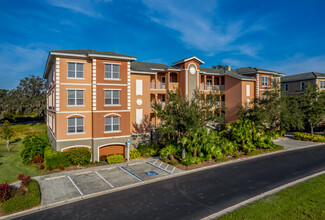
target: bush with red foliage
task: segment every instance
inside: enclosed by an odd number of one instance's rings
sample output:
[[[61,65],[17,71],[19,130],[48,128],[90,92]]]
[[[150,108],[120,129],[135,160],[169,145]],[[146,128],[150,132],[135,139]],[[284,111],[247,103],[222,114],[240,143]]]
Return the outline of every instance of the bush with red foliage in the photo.
[[[39,169],[43,170],[41,169],[44,169],[44,164],[42,163],[39,168]]]
[[[0,185],[0,203],[1,203],[10,198],[11,186],[10,188],[9,184],[5,183],[1,184]]]
[[[60,170],[64,170],[65,169],[63,165],[59,165]]]
[[[21,186],[24,187],[28,187],[29,184],[31,180],[31,177],[29,176],[24,176],[24,174],[19,174],[18,179],[19,180],[21,180]]]
[[[34,157],[33,158],[33,163],[43,163],[44,162],[44,158],[39,154],[38,154]]]

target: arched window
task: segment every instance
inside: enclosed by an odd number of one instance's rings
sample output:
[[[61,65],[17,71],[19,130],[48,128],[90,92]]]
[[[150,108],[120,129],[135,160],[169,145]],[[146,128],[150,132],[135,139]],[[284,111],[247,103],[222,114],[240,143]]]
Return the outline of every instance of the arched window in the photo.
[[[68,117],[68,133],[70,134],[79,133],[83,133],[84,131],[84,116],[80,115],[73,115]]]
[[[118,116],[108,116],[106,117],[105,118],[105,132],[113,132],[120,131],[120,117]]]

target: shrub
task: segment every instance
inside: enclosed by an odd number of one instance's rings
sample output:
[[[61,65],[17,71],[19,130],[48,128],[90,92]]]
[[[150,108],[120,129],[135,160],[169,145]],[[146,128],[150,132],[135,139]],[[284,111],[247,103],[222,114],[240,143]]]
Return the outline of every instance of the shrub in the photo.
[[[39,169],[43,170],[41,169],[44,169],[44,164],[42,163],[39,168]]]
[[[188,154],[187,154],[185,158],[181,161],[182,163],[183,164],[187,166],[190,166],[194,164],[200,164],[201,162],[201,158],[197,157],[193,157],[192,155]]]
[[[47,147],[45,150],[44,157],[44,164],[46,169],[49,169],[51,166],[51,169],[54,169],[59,168],[60,165],[67,167],[71,165],[71,164],[67,156],[66,152],[53,152],[53,150],[51,147]]]
[[[124,156],[120,154],[115,154],[117,155],[112,155],[107,157],[107,162],[110,164],[112,164],[124,162]]]
[[[28,186],[31,181],[31,177],[29,176],[24,176],[21,182],[21,186],[25,187],[29,187]]]
[[[298,132],[294,132],[294,137],[292,138],[299,140],[307,141],[320,142],[325,142],[325,137],[321,135],[316,135],[312,136],[312,135],[308,133]]]
[[[33,158],[33,163],[43,163],[44,162],[44,158],[39,154],[38,154],[34,157]]]
[[[59,165],[60,170],[64,170],[64,166],[63,165]]]
[[[175,166],[179,164],[179,162],[177,161],[170,161],[169,163],[170,165]]]
[[[8,213],[14,212],[33,207],[39,205],[41,200],[40,196],[40,192],[38,184],[36,180],[32,180],[29,185],[28,188],[28,193],[27,195],[11,198],[3,202],[0,208],[2,212],[7,214]]]
[[[48,141],[41,137],[34,134],[30,135],[28,135],[24,138],[23,143],[23,149],[21,153],[21,155],[24,164],[28,164],[31,162],[32,158],[36,156],[38,153],[40,156],[44,156],[44,149],[49,145],[48,142]]]
[[[107,157],[107,155],[102,155],[101,154],[100,159],[101,162],[106,161]]]
[[[0,204],[11,197],[10,196],[11,189],[9,185],[10,184],[4,183],[2,184],[0,184]]]
[[[141,154],[138,149],[133,149],[135,150],[131,150],[130,153],[130,159],[135,159],[141,157]]]
[[[158,155],[159,150],[159,146],[156,144],[152,144],[148,145],[140,145],[138,148],[138,149],[141,154],[141,155],[148,156],[154,156]]]
[[[66,150],[66,154],[72,165],[80,165],[84,166],[90,163],[91,155],[91,153],[89,149],[87,148],[73,148],[67,151]]]
[[[217,159],[216,158],[216,162],[223,162],[228,161],[228,158],[226,157],[222,157]]]
[[[283,146],[279,145],[275,145],[273,148],[267,149],[267,151],[272,152],[273,151],[282,150],[285,148]]]
[[[258,155],[264,153],[264,151],[260,150],[254,150],[256,151],[252,151],[245,154],[248,156],[253,156]]]

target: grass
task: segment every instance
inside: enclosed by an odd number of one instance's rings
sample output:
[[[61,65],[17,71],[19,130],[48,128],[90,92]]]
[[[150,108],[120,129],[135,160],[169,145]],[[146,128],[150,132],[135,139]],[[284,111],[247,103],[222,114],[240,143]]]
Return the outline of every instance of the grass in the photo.
[[[40,170],[36,167],[32,165],[24,165],[20,156],[20,152],[21,152],[23,148],[22,141],[25,136],[32,133],[38,133],[46,131],[46,125],[38,123],[37,124],[15,125],[13,126],[15,133],[14,141],[11,141],[9,148],[13,151],[17,151],[19,152],[4,153],[0,153],[0,183],[5,182],[11,183],[17,181],[18,174],[22,173],[29,176],[37,176],[42,174]],[[6,143],[2,140],[0,142],[0,151],[7,151]]]
[[[292,219],[325,219],[325,174],[302,183],[298,184],[273,195],[272,195],[243,207],[233,212],[219,218],[217,218],[223,220],[232,219],[284,219],[288,220]]]

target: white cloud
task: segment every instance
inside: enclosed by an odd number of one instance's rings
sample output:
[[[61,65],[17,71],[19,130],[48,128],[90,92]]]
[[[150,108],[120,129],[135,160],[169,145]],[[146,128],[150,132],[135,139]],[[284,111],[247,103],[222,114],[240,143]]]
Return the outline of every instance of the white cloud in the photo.
[[[256,56],[258,50],[262,48],[253,45],[245,44],[238,45],[236,42],[239,38],[248,33],[255,32],[264,28],[261,25],[255,24],[246,25],[245,20],[225,21],[216,15],[217,4],[217,0],[203,1],[193,1],[189,4],[186,2],[165,0],[161,1],[153,0],[143,0],[144,4],[149,8],[148,15],[153,21],[181,33],[178,36],[188,48],[194,48],[206,52],[206,54],[211,56],[221,51],[234,51],[251,56]]]
[[[103,16],[97,11],[99,4],[104,3],[110,2],[113,0],[77,0],[79,1],[71,0],[47,0],[49,4],[51,4],[53,6],[59,7],[71,10],[75,12],[83,14],[89,16],[99,18]]]
[[[227,65],[231,65],[232,67],[239,68],[247,66],[247,63],[245,61],[229,58],[225,58],[227,59],[222,59],[222,63],[220,64]]]
[[[29,45],[24,47],[19,46],[10,44],[0,44],[0,75],[2,79],[6,79],[0,81],[0,88],[13,89],[18,85],[20,79],[29,75],[30,74],[36,74],[42,76],[43,71],[45,67],[45,63],[47,58],[48,52],[47,50],[37,47],[33,45]]]

